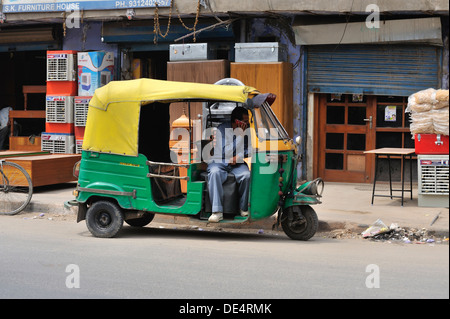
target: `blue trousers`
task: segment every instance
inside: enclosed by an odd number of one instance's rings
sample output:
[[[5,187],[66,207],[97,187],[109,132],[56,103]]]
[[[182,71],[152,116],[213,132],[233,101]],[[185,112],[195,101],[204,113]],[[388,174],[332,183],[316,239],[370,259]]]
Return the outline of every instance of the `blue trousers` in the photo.
[[[237,183],[240,199],[240,209],[244,211],[248,211],[248,205],[250,181],[250,172],[246,163],[242,163],[234,165],[229,165],[225,163],[217,163],[213,162],[208,165],[208,189],[213,212],[223,212],[223,184],[227,178],[227,174],[230,172],[234,175]]]

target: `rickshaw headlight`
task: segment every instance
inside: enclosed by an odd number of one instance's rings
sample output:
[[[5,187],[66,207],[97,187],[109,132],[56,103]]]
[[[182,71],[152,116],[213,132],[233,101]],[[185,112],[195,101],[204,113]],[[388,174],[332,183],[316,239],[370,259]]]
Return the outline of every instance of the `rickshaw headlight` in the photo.
[[[315,186],[315,194],[319,197],[321,197],[324,189],[324,181],[320,178],[318,178],[313,181]]]
[[[309,185],[308,189],[309,187],[308,192],[312,195],[317,195],[317,184],[314,182],[313,182]]]

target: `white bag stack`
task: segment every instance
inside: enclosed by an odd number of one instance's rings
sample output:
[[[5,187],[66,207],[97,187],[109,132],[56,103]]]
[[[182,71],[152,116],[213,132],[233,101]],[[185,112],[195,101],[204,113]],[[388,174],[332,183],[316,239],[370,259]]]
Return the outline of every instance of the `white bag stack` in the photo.
[[[431,88],[429,89],[423,90],[413,94],[408,98],[408,105],[405,112],[410,112],[411,123],[410,126],[410,130],[412,134],[436,134],[449,135],[449,90],[444,90],[440,89],[436,90]]]

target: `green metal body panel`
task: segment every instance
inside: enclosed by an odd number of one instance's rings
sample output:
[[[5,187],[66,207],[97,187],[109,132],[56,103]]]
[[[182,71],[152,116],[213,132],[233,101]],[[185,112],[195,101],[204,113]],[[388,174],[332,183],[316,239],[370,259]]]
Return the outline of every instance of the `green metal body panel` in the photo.
[[[293,151],[275,153],[259,152],[254,153],[252,159],[250,198],[250,212],[252,220],[258,220],[263,219],[272,215],[276,212],[280,198],[279,194],[280,188],[280,177],[283,177],[283,185],[281,189],[284,193],[290,188],[293,177],[295,182],[296,171],[295,162],[293,159],[294,153]],[[282,155],[286,155],[286,160],[282,162],[277,160],[267,161],[267,154],[276,156]],[[280,176],[279,170],[282,166],[284,173]]]
[[[157,213],[189,215],[195,215],[201,211],[205,181],[195,181],[199,172],[197,163],[189,166],[188,173],[190,179],[187,184],[187,190],[186,201],[181,205],[159,205],[154,202],[152,195],[150,178],[146,176],[149,171],[146,162],[147,158],[141,154],[137,157],[83,151],[78,182],[79,193],[76,201],[86,204],[92,196],[110,198],[115,199],[123,209],[147,211]],[[307,186],[308,182],[294,190],[297,175],[294,151],[276,153],[264,152],[254,152],[251,167],[250,205],[249,203],[250,220],[258,220],[266,218],[272,215],[276,212],[280,198],[279,194],[280,188],[280,177],[283,177],[281,189],[285,194],[290,191],[291,195],[285,199],[284,208],[296,205],[308,205],[320,203],[315,197],[301,194],[302,188]],[[284,161],[268,160],[268,156],[274,159],[281,155],[284,156]],[[247,218],[237,218],[231,222],[244,222]],[[279,170],[282,166],[284,170],[281,176]]]
[[[122,208],[160,213],[182,214],[191,215],[200,212],[202,205],[202,196],[205,182],[188,182],[188,192],[186,200],[182,206],[170,205],[157,205],[153,200],[150,179],[147,175],[149,169],[146,163],[147,158],[141,154],[136,157],[83,151],[78,182],[79,193],[77,199],[78,202],[85,203],[93,196],[111,198],[115,199]],[[188,177],[192,172],[189,168]],[[121,195],[116,192],[121,192],[126,194]],[[107,191],[103,193],[100,191]]]

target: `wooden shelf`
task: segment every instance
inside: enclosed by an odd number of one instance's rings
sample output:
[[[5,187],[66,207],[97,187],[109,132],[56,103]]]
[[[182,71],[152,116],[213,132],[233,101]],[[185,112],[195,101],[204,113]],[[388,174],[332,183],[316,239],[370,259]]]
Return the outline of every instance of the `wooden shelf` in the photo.
[[[40,86],[42,85],[31,85],[27,86],[23,86],[24,102],[24,109],[26,112],[28,105],[28,94],[45,94],[46,92],[46,85]]]
[[[46,85],[29,85],[27,86],[23,86],[22,89],[24,96],[24,110],[10,110],[9,115],[11,125],[10,130],[10,151],[41,151],[41,141],[40,137],[35,137],[32,143],[27,136],[13,136],[14,132],[14,119],[46,119],[45,105],[42,110],[27,110],[28,104],[28,94],[46,94]]]

